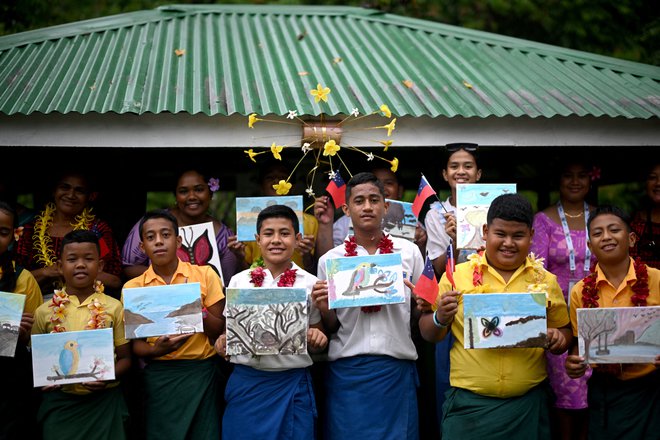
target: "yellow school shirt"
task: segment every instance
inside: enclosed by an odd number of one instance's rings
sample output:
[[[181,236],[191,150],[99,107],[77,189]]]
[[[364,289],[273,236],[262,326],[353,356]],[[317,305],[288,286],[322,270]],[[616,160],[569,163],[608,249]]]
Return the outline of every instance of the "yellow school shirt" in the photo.
[[[635,272],[632,258],[631,257],[628,273],[619,287],[614,287],[606,278],[599,265],[595,265],[597,275],[596,284],[599,289],[599,307],[607,308],[614,307],[634,307],[631,298],[634,293],[631,286],[636,282],[637,278]],[[648,306],[660,306],[660,270],[647,266],[649,294],[646,300]],[[580,281],[571,289],[570,308],[570,316],[573,335],[577,338],[577,308],[582,308],[582,290],[585,282]],[[657,368],[652,364],[621,364],[621,373],[616,376],[620,379],[625,380],[641,377],[652,372]],[[596,370],[598,365],[592,365]]]
[[[488,349],[474,349],[466,350],[464,346],[463,295],[480,293],[476,292],[473,283],[473,270],[472,261],[456,265],[454,278],[458,291],[463,294],[459,296],[457,313],[451,325],[451,331],[455,340],[450,352],[450,384],[454,387],[466,389],[478,394],[491,397],[506,398],[522,395],[547,378],[544,348]],[[511,277],[508,283],[489,265],[484,254],[481,266],[486,293],[514,293],[529,292],[528,286],[533,283],[534,266],[528,257],[525,262]],[[547,294],[551,305],[547,311],[547,324],[549,328],[560,328],[569,325],[567,308],[561,289],[556,280],[556,276],[544,270],[545,277],[542,283],[547,285]],[[439,284],[440,293],[454,290],[444,273]]]
[[[43,302],[42,294],[39,286],[36,280],[29,270],[23,269],[17,278],[15,287],[13,293],[22,294],[26,295],[24,309],[24,313],[29,313],[34,314],[36,310]],[[0,279],[2,276],[3,272],[0,267]]]
[[[303,230],[301,231],[303,235],[313,235],[316,240],[318,230],[318,222],[315,217],[307,213],[303,213]],[[259,258],[261,257],[261,251],[256,241],[251,241],[246,243],[245,252],[245,261],[250,265]],[[292,259],[298,266],[304,268],[303,258],[299,250],[297,248],[293,254]]]
[[[223,288],[221,280],[217,273],[209,266],[197,266],[180,260],[170,284],[178,284],[199,282],[200,286],[203,306],[207,308],[212,306],[224,298]],[[206,359],[216,354],[205,333],[196,333],[189,338],[179,349],[156,359],[161,360],[179,360]],[[151,264],[148,269],[141,275],[126,282],[123,287],[128,288],[156,286],[162,286],[167,284],[162,278],[155,273]],[[156,337],[145,339],[149,344],[154,345]]]
[[[65,317],[61,325],[68,331],[80,331],[85,330],[90,318],[90,312],[87,306],[96,298],[104,307],[106,311],[106,328],[113,328],[113,334],[114,346],[117,347],[128,343],[129,341],[125,338],[124,325],[124,311],[122,303],[115,299],[103,293],[94,293],[87,298],[83,303],[80,303],[77,296],[73,295],[69,296],[69,303],[66,304]],[[36,308],[34,323],[32,330],[32,334],[44,334],[53,332],[55,324],[50,321],[52,314],[52,308],[48,307],[51,301],[49,301]],[[77,394],[88,394],[91,392],[80,384],[71,384],[62,386],[62,391]],[[117,381],[108,382],[108,387],[117,386],[119,382]]]

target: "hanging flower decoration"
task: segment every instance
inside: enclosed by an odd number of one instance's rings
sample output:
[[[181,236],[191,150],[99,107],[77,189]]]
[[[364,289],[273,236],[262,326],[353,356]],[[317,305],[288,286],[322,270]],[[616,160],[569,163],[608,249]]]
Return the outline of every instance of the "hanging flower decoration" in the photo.
[[[332,121],[326,121],[322,112],[318,121],[303,120],[298,114],[298,110],[292,109],[285,114],[285,120],[278,120],[271,118],[260,118],[255,112],[248,116],[248,127],[252,129],[257,122],[271,122],[283,124],[302,126],[303,134],[299,146],[273,141],[270,145],[270,152],[276,160],[283,160],[284,150],[290,147],[300,148],[302,155],[287,178],[272,186],[280,196],[288,194],[292,186],[290,180],[296,170],[309,153],[313,159],[314,165],[309,168],[306,179],[306,188],[305,192],[309,198],[315,198],[314,183],[317,172],[327,175],[332,179],[339,167],[343,167],[351,178],[353,176],[341,156],[351,151],[362,154],[368,162],[377,159],[381,160],[389,164],[390,169],[394,172],[398,171],[399,162],[397,158],[390,159],[348,144],[341,140],[342,134],[347,131],[344,127],[355,121],[372,116],[392,117],[392,112],[387,104],[382,104],[374,111],[361,115],[359,108],[353,108],[349,115],[340,120]],[[315,102],[324,105],[328,103],[331,92],[330,88],[318,83],[315,89],[308,91]],[[388,124],[356,128],[353,130],[380,130],[385,129],[389,138],[395,129],[396,118],[392,118]],[[369,139],[369,141],[384,147],[383,151],[387,152],[394,141],[390,139]],[[269,151],[256,151],[253,147],[243,151],[251,161],[257,163],[257,156]],[[327,166],[329,170],[319,170]]]

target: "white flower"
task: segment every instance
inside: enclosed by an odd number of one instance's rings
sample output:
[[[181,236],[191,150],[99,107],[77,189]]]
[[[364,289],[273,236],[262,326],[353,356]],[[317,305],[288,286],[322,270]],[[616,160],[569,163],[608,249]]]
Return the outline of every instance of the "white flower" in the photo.
[[[309,197],[315,197],[315,194],[312,188],[310,187],[306,189],[306,193],[307,193]]]
[[[303,144],[301,148],[304,154],[312,150],[311,145],[311,144],[307,142]]]
[[[331,180],[335,178],[336,177],[336,173],[334,171],[330,171],[329,174],[329,180]]]
[[[367,161],[372,161],[374,158],[374,154],[370,152],[370,153],[367,154]]]
[[[351,114],[351,116],[357,117],[359,114],[359,112],[358,108],[353,108]]]
[[[295,110],[289,110],[289,112],[287,116],[288,119],[295,119],[297,116],[297,111]]]

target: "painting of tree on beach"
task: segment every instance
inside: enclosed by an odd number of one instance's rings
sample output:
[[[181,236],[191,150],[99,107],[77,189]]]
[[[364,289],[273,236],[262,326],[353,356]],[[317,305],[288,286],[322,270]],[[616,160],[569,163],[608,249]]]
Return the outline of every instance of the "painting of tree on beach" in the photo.
[[[26,299],[25,295],[6,292],[0,292],[0,356],[7,357],[14,357],[17,343],[21,319]]]
[[[272,196],[250,197],[236,197],[236,225],[237,239],[240,241],[255,241],[257,217],[260,212],[267,207],[278,204],[287,206],[294,210],[298,218],[300,227],[300,232],[304,234],[303,227],[303,196],[300,195],[296,196]]]
[[[579,355],[584,357],[587,363],[652,363],[660,350],[660,306],[644,307],[600,308],[593,309],[583,308],[577,309],[578,345]]]
[[[464,348],[468,349],[491,348],[533,348],[537,347],[546,348],[547,342],[546,293],[494,293],[492,294],[466,294],[462,296],[464,319]]]
[[[185,283],[159,286],[128,288],[123,289],[124,317],[126,338],[130,339],[189,333],[203,333],[202,307],[200,283]]]
[[[306,289],[302,288],[228,288],[226,300],[227,350],[227,355],[288,355],[305,354],[307,349],[308,310]]]
[[[108,380],[115,380],[113,328],[32,335],[31,344],[33,367],[33,378],[35,387]]]

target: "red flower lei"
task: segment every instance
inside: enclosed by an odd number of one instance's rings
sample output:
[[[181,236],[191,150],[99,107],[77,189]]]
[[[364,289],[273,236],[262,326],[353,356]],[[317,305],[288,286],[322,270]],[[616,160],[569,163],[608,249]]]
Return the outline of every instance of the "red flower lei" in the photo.
[[[393,249],[393,243],[388,234],[383,234],[383,236],[379,242],[377,248],[380,252],[380,254],[388,254],[392,253]],[[357,245],[356,240],[354,235],[348,238],[345,242],[345,252],[344,256],[357,256]],[[381,305],[375,305],[373,306],[365,306],[361,307],[362,312],[367,313],[373,313],[377,312],[381,310]]]
[[[297,274],[297,269],[286,269],[280,276],[277,283],[277,287],[292,287],[295,282]],[[249,274],[251,279],[251,283],[256,287],[261,287],[265,278],[265,274],[263,266],[256,266]]]
[[[633,263],[637,280],[631,288],[634,292],[630,299],[634,306],[641,307],[647,305],[646,299],[649,293],[647,267],[640,259],[636,259]],[[596,284],[597,277],[597,273],[594,268],[587,277],[583,279],[582,299],[583,307],[588,308],[599,308],[598,300],[600,299],[598,295],[599,290]]]

